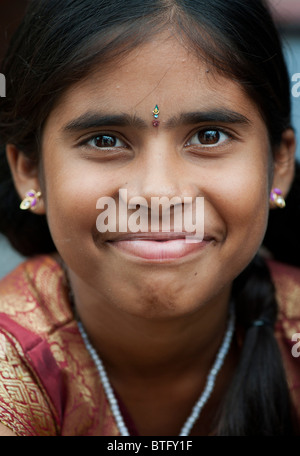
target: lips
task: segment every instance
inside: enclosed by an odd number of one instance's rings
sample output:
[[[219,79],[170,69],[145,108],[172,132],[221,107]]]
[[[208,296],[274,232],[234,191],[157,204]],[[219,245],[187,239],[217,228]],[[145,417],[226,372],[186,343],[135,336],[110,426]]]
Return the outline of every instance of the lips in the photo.
[[[147,260],[158,261],[167,261],[179,259],[206,248],[213,238],[206,235],[202,241],[192,236],[187,236],[187,233],[168,233],[166,236],[166,233],[140,233],[137,235],[129,234],[107,242],[115,248],[127,254]]]

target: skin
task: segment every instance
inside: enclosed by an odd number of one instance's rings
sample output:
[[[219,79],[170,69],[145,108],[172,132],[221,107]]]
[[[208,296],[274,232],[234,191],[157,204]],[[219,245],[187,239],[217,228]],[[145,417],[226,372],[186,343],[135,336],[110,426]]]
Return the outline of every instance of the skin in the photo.
[[[41,189],[43,196],[35,212],[47,214],[50,230],[58,251],[67,266],[77,311],[93,344],[105,363],[111,382],[122,398],[142,435],[176,435],[204,387],[206,376],[224,335],[232,282],[251,260],[260,246],[266,229],[271,186],[280,187],[286,195],[293,177],[294,134],[290,131],[285,132],[280,147],[271,152],[267,130],[255,104],[236,83],[219,75],[179,44],[175,38],[162,35],[158,41],[137,48],[119,62],[106,67],[104,72],[97,69],[84,80],[67,91],[49,116],[43,132],[42,161],[39,169],[30,169],[23,154],[10,144],[6,150],[20,197],[30,188]],[[99,233],[96,228],[96,201],[102,196],[110,196],[117,201],[120,188],[128,190],[128,198],[139,195],[149,201],[154,196],[205,197],[205,230],[211,238],[206,246],[182,258],[170,261],[143,260],[120,250],[106,241],[115,239],[118,233]],[[234,341],[212,394],[198,423],[199,434],[207,434],[212,431],[212,422],[217,405],[227,386],[238,358],[238,350]],[[140,119],[144,124],[133,122],[128,126],[107,125],[71,131],[65,127],[88,111],[103,115],[125,114]],[[236,112],[241,120],[233,122],[205,118],[195,123],[181,121],[184,113],[216,111]],[[102,134],[118,138],[116,145],[110,149],[97,148],[91,138]],[[221,132],[214,145],[200,144],[197,132],[205,130]],[[152,111],[157,103],[160,109],[159,128],[152,127]]]

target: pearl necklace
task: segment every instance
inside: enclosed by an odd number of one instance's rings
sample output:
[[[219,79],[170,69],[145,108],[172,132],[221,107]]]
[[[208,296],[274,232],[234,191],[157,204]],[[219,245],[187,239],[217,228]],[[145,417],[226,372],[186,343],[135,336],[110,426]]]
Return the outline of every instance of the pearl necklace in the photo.
[[[231,344],[235,323],[235,315],[232,313],[229,318],[226,332],[224,336],[222,344],[218,352],[214,363],[208,375],[205,388],[192,410],[190,415],[183,426],[179,435],[182,436],[188,436],[195,423],[199,417],[201,411],[208,400],[214,388],[216,377],[222,366]],[[119,408],[118,403],[111,386],[106,372],[102,362],[93,346],[91,344],[81,322],[78,322],[78,326],[85,345],[93,360],[97,369],[104,389],[119,430],[122,436],[130,436],[129,432],[126,426]]]

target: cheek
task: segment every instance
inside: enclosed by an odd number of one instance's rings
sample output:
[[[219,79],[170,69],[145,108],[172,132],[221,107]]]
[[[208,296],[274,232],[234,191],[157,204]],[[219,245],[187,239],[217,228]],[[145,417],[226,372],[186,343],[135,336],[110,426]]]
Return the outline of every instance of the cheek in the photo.
[[[221,178],[218,182],[217,204],[219,214],[225,222],[226,228],[226,238],[235,240],[243,245],[243,250],[249,252],[257,250],[262,242],[267,224],[269,209],[269,190],[268,167],[267,160],[263,160],[258,156],[244,162],[236,161],[226,172],[228,176]]]
[[[82,252],[89,251],[89,243],[92,243],[92,234],[96,229],[96,222],[99,211],[96,207],[97,200],[102,196],[113,196],[116,189],[110,175],[100,172],[97,163],[88,162],[78,159],[73,160],[61,157],[57,154],[53,153],[50,161],[47,157],[47,153],[45,153],[44,167],[47,171],[45,176],[46,188],[46,210],[49,227],[55,244],[58,250],[63,257],[65,253],[72,251],[74,253],[76,249]]]

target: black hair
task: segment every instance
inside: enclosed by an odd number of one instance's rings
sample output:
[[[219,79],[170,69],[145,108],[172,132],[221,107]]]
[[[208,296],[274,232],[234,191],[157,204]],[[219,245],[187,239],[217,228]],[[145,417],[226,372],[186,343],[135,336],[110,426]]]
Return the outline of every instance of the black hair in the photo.
[[[286,207],[282,210],[270,210],[268,225],[264,240],[264,245],[272,254],[275,259],[282,262],[299,267],[300,263],[300,243],[298,239],[300,231],[300,166],[299,162],[295,162],[295,176],[290,190],[286,199]]]
[[[38,163],[43,126],[49,114],[67,88],[87,75],[96,64],[105,66],[111,59],[120,57],[138,45],[152,39],[153,35],[166,29],[217,71],[238,82],[256,104],[266,124],[273,150],[279,145],[283,132],[291,126],[290,84],[279,35],[264,0],[36,0],[32,0],[26,15],[11,43],[1,69],[7,80],[7,97],[1,100],[0,119],[0,229],[19,252],[28,256],[56,251],[44,216],[18,211],[19,199],[15,190],[5,155],[4,144],[13,143],[30,159]],[[244,329],[244,345],[240,363],[225,400],[218,426],[219,435],[287,435],[293,433],[289,394],[282,363],[273,330],[277,315],[275,292],[268,268],[257,256],[234,283],[233,291],[238,325]],[[252,328],[251,321],[266,317],[270,324]]]
[[[290,126],[290,107],[289,79],[281,49],[281,44],[270,14],[261,0],[212,1],[164,0],[127,1],[59,0],[46,1],[32,0],[28,11],[18,31],[11,42],[0,71],[5,74],[7,82],[7,97],[1,99],[0,122],[0,231],[6,235],[15,249],[26,256],[41,253],[47,253],[55,250],[45,217],[17,210],[19,198],[14,188],[5,156],[4,145],[11,142],[33,160],[38,160],[40,153],[40,143],[44,122],[64,91],[72,84],[80,80],[98,63],[105,66],[109,60],[122,55],[167,27],[196,53],[220,71],[239,82],[256,103],[267,125],[271,142],[274,146],[280,142],[282,132]],[[257,32],[253,35],[253,23]]]

